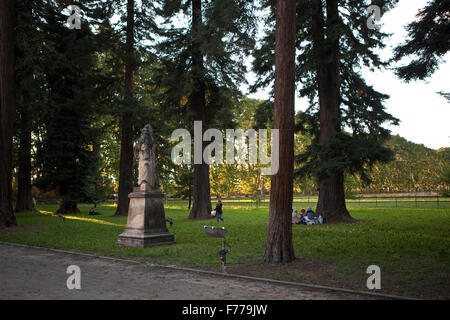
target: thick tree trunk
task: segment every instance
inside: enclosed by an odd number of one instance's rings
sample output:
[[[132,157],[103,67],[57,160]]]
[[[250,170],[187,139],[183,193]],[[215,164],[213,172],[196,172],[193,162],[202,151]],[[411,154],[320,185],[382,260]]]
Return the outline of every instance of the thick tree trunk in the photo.
[[[295,257],[292,241],[292,213],[293,191],[294,149],[294,118],[295,96],[295,61],[296,9],[295,0],[277,0],[275,63],[275,78],[274,129],[279,129],[279,170],[277,174],[272,176],[271,181],[269,220],[264,261],[268,262],[285,263],[293,261]]]
[[[193,200],[192,209],[189,216],[189,219],[211,219],[211,214],[212,208],[210,198],[209,168],[209,165],[202,163],[204,164],[198,165],[194,165],[194,179],[193,196]]]
[[[323,9],[321,0],[315,0],[313,7],[313,37],[315,58],[317,65],[317,76],[320,111],[320,143],[325,146],[341,129],[340,100],[340,78],[339,55],[339,35],[336,31],[339,27],[339,23],[338,0],[326,0],[326,13],[327,17],[326,26],[326,39],[323,35],[325,31],[324,26]],[[320,182],[318,203],[316,210],[318,215],[322,215],[325,223],[331,223],[350,222],[354,221],[347,210],[345,202],[345,194],[343,173],[342,169],[334,172],[328,177]],[[332,159],[325,154],[320,160],[323,165]]]
[[[2,0],[0,3],[0,228],[17,225],[16,219],[13,212],[12,201],[12,146],[13,126],[15,110],[14,81],[14,0]]]
[[[115,216],[128,216],[129,200],[128,195],[132,192],[133,186],[133,127],[132,123],[133,117],[133,106],[134,102],[133,85],[133,77],[135,64],[134,57],[134,0],[128,0],[127,5],[127,18],[126,41],[125,75],[125,98],[126,110],[122,116],[121,125],[121,149],[119,171],[118,205]]]
[[[345,201],[344,182],[344,176],[342,172],[338,172],[320,183],[318,204],[317,206],[316,213],[322,215],[325,223],[351,223],[357,221],[351,217],[346,207]]]
[[[194,164],[193,181],[193,198],[192,209],[189,215],[189,219],[208,219],[212,218],[211,215],[212,208],[211,203],[209,165],[203,162],[203,159],[201,164]],[[206,106],[204,84],[199,81],[197,88],[198,91],[193,94],[192,101],[197,110],[197,120],[201,120],[203,124],[206,119]],[[202,141],[202,154],[206,144]],[[203,128],[202,133],[203,135]]]
[[[209,172],[209,165],[202,161],[202,164],[194,164],[193,195],[193,202],[192,209],[189,215],[189,219],[211,219],[211,202]],[[202,121],[203,127],[206,126],[206,102],[205,95],[206,91],[203,76],[204,78],[203,56],[199,45],[194,43],[193,56],[193,66],[194,90],[191,96],[191,105],[196,111],[196,120]],[[202,0],[192,0],[192,31],[194,34],[201,28],[202,22]],[[202,143],[202,155],[205,145],[205,143]]]

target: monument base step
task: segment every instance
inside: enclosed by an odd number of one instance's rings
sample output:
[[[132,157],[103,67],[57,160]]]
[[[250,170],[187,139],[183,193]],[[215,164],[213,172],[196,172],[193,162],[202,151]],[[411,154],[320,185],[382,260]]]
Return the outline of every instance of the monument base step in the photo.
[[[166,232],[168,233],[151,234],[145,235],[134,235],[122,234],[120,235],[116,244],[120,246],[141,247],[141,248],[155,246],[172,244],[175,243],[175,238],[172,233]]]

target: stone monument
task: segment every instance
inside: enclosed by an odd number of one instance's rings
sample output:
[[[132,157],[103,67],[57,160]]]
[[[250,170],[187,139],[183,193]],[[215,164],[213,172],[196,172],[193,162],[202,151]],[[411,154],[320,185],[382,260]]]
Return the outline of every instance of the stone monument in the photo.
[[[153,130],[151,125],[147,124],[142,130],[139,140],[135,149],[135,156],[139,162],[138,169],[139,173],[138,182],[138,187],[134,188],[133,192],[129,194],[130,201],[126,229],[118,238],[117,245],[125,246],[142,247],[170,244],[175,242],[174,235],[168,232],[166,225],[163,199],[164,193],[160,192],[160,188],[156,164],[155,146]]]

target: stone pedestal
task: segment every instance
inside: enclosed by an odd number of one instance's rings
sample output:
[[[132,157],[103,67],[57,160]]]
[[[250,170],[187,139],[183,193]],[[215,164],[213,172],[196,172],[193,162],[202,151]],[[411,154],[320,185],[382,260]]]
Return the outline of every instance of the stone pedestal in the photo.
[[[137,247],[147,247],[151,246],[171,244],[175,242],[174,235],[168,232],[166,225],[163,198],[165,193],[150,191],[144,191],[137,188],[129,194],[130,202],[127,221],[127,225],[124,232],[118,237],[117,245]]]

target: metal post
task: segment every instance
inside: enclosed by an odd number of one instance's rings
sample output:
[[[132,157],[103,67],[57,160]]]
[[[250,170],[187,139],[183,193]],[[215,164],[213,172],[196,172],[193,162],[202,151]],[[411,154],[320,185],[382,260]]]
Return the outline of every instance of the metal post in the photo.
[[[222,266],[222,270],[225,274],[226,270],[226,254],[224,254],[223,259]],[[225,238],[222,238],[222,249],[224,253],[226,246],[226,242]]]
[[[224,227],[220,228],[214,227],[203,226],[205,233],[212,237],[217,238],[221,238],[222,240],[222,249],[219,253],[222,263],[222,270],[225,274],[226,272],[226,255],[228,252],[226,249],[226,244],[225,235],[227,231]]]

